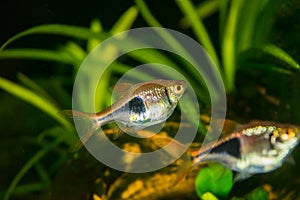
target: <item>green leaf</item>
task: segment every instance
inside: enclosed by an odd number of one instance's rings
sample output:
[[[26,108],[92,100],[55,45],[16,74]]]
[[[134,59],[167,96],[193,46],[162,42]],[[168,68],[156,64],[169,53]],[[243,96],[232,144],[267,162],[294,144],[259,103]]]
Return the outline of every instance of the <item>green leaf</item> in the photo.
[[[126,11],[122,14],[122,15],[114,25],[111,29],[110,32],[113,34],[119,33],[120,32],[125,31],[131,28],[133,24],[137,17],[138,13],[138,8],[137,10],[136,6],[132,6]]]
[[[61,54],[65,54],[65,55],[70,57],[74,60],[73,63],[73,64],[75,67],[80,65],[83,60],[84,60],[87,55],[86,51],[80,46],[76,43],[71,41],[68,41],[66,44],[60,47],[59,52],[61,52]]]
[[[189,20],[192,25],[193,30],[195,33],[197,38],[203,45],[207,52],[211,57],[217,67],[220,67],[220,63],[215,49],[212,43],[209,35],[202,21],[198,16],[195,8],[190,0],[181,1],[183,0],[177,0],[176,2],[179,7],[185,15]]]
[[[11,196],[22,196],[27,194],[36,192],[40,192],[46,189],[50,186],[49,185],[44,183],[45,182],[33,182],[35,183],[30,183],[17,186],[12,193],[8,197],[8,199],[6,196],[6,200],[8,200],[10,197]],[[2,194],[1,195],[2,197]]]
[[[217,200],[219,199],[212,194],[213,193],[207,192],[205,193],[201,196],[201,199],[204,200]]]
[[[53,98],[49,95],[48,94],[46,91],[35,82],[31,79],[25,75],[21,73],[18,73],[17,76],[20,81],[26,86],[34,92],[40,96],[44,98],[49,100],[50,102],[54,102]]]
[[[247,49],[253,45],[253,39],[257,31],[256,26],[261,9],[263,6],[264,1],[258,0],[254,0],[250,1],[243,1],[243,6],[242,4],[238,13],[238,16],[236,32],[236,49],[237,53],[238,53]]]
[[[24,49],[10,49],[0,52],[0,59],[26,59],[43,60],[59,62],[67,64],[75,65],[78,64],[78,60],[74,59],[75,58],[66,53],[61,51],[53,50],[33,49],[26,48]]]
[[[93,32],[100,33],[103,31],[102,25],[100,20],[96,19],[95,19],[93,20],[92,20],[90,28]],[[89,52],[93,50],[101,41],[100,39],[96,39],[92,38],[87,41],[87,51]]]
[[[150,74],[145,73],[140,71],[134,70],[133,71],[133,72],[128,74],[129,77],[134,78],[140,81],[148,80],[152,80],[156,77],[154,77]],[[132,69],[132,67],[128,65],[126,65],[122,63],[115,62],[113,63],[112,64],[112,68],[114,72],[119,74],[122,75],[126,73],[127,72]]]
[[[107,33],[98,33],[94,32],[87,28],[76,26],[57,24],[45,24],[47,25],[42,25],[31,28],[24,31],[12,37],[0,47],[0,52],[8,45],[14,41],[22,37],[35,34],[45,34],[60,35],[72,37],[80,39],[84,39],[97,38],[101,40],[103,40],[109,36]]]
[[[63,133],[65,132],[61,132],[60,136],[56,138],[56,140],[52,142],[52,143],[38,151],[27,161],[16,175],[13,180],[10,184],[5,195],[3,199],[6,200],[7,200],[11,197],[15,190],[18,194],[19,193],[22,191],[24,192],[24,188],[21,187],[26,187],[26,190],[31,191],[44,189],[45,186],[36,187],[38,186],[35,184],[28,185],[24,186],[19,186],[22,188],[20,189],[19,190],[17,186],[20,181],[31,168],[38,163],[41,158],[45,156],[45,155],[59,144],[64,141],[66,136]]]
[[[270,72],[274,72],[282,74],[291,75],[292,73],[292,71],[287,69],[285,69],[280,66],[272,64],[268,64],[257,62],[251,62],[247,61],[249,62],[242,62],[241,65],[241,70],[251,70],[255,69],[263,71],[265,71],[266,73]]]
[[[224,31],[222,39],[222,55],[225,83],[226,89],[229,93],[230,92],[234,90],[235,77],[236,69],[236,47],[237,43],[236,39],[236,35],[239,16],[244,1],[242,0],[232,0],[234,1],[230,1],[231,6],[227,18],[226,22],[224,26]]]
[[[261,49],[262,52],[270,55],[278,59],[287,64],[293,69],[297,71],[300,71],[300,67],[298,63],[285,51],[279,47],[273,44],[267,44],[269,45],[264,45]]]
[[[71,129],[72,127],[71,123],[57,114],[59,110],[54,104],[47,99],[44,98],[44,97],[37,94],[24,87],[10,81],[4,78],[0,77],[0,88],[13,95],[35,106],[43,111],[50,116],[56,120],[67,129]]]
[[[243,197],[232,197],[231,200],[267,200],[269,199],[269,195],[267,191],[260,187],[259,187],[255,189],[254,190],[247,194]]]
[[[222,198],[227,197],[230,192],[233,185],[233,176],[232,171],[219,164],[213,163],[206,167],[202,168],[199,172],[196,178],[195,184],[196,190],[197,195],[201,198],[203,194],[209,192],[213,194],[218,197]]]
[[[290,75],[294,73],[292,72],[300,72],[300,67],[297,61],[294,60],[292,56],[291,56],[285,51],[277,46],[273,44],[268,44],[261,47],[255,47],[251,48],[246,51],[245,51],[240,54],[239,65],[241,69],[257,69],[266,71],[270,71],[284,74],[288,74]]]
[[[261,44],[262,42],[267,41],[267,37],[269,36],[272,29],[272,26],[277,18],[276,16],[277,12],[280,7],[285,1],[283,0],[264,0],[261,7],[257,9],[260,10],[259,17],[258,15],[257,19],[260,19],[256,21],[255,28],[255,34],[253,39],[252,37],[252,43],[256,46]]]
[[[212,15],[219,9],[220,5],[221,2],[218,0],[209,0],[202,2],[197,6],[196,10],[197,14],[200,19],[203,19]],[[189,28],[191,25],[191,23],[185,15],[179,22],[182,28]]]

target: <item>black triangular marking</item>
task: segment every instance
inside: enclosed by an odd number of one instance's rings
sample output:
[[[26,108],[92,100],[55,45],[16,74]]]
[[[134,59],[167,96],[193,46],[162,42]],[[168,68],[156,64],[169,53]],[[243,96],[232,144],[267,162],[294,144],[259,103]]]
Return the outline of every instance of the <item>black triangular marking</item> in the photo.
[[[236,158],[241,158],[241,147],[240,140],[237,138],[232,138],[230,139],[225,141],[220,143],[220,144],[211,149],[210,153],[226,153]]]

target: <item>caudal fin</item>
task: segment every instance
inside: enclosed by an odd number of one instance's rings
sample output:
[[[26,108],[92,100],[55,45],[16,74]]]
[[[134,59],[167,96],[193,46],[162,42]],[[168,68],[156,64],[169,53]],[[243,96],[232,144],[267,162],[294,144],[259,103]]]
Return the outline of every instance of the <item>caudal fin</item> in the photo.
[[[64,117],[66,117],[74,119],[75,121],[80,120],[84,120],[88,123],[86,124],[88,128],[86,129],[88,130],[84,136],[80,138],[80,142],[79,140],[72,149],[72,151],[76,151],[82,148],[82,147],[91,137],[99,127],[99,125],[95,122],[97,122],[95,119],[95,114],[91,114],[78,111],[70,110],[63,110],[58,113],[58,114]]]

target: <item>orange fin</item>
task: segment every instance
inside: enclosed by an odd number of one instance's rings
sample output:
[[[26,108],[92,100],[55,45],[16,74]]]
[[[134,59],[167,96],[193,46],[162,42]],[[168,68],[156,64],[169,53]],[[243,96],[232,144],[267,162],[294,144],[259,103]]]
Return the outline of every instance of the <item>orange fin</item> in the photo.
[[[230,134],[234,132],[238,129],[240,128],[240,126],[242,125],[237,122],[233,120],[227,119],[225,119],[223,127],[222,134]]]
[[[188,173],[192,168],[192,161],[190,156],[186,153],[184,153],[182,157],[179,158],[180,163],[179,164],[178,168],[179,168],[177,172],[175,177],[171,179],[169,186],[169,190],[170,189],[177,185]]]
[[[113,89],[114,92],[112,93],[117,97],[121,97],[125,95],[130,89],[132,86],[132,84],[128,83],[119,83],[115,85]]]
[[[222,128],[222,134],[225,135],[230,134],[236,131],[237,130],[239,130],[242,125],[237,122],[233,120],[227,119],[215,119],[214,124],[214,125],[218,127],[215,128]],[[201,114],[200,119],[206,123],[210,123],[211,119],[211,117],[207,115],[202,115]],[[208,128],[210,128],[209,126]]]
[[[113,140],[117,140],[123,133],[122,129],[119,127],[117,123],[113,123],[112,122],[111,127],[113,130]]]
[[[169,154],[175,158],[176,158],[180,155],[183,150],[187,148],[182,144],[174,139],[170,137],[155,136],[153,137],[153,141],[158,147],[165,148],[163,149],[169,153]],[[167,148],[166,145],[169,145]]]
[[[186,151],[183,155],[179,156],[186,148],[184,145],[172,138],[168,137],[162,137],[156,136],[158,137],[154,137],[154,143],[158,146],[163,148],[163,147],[167,145],[169,146],[163,149],[169,153],[169,154],[175,158],[178,158],[179,164],[178,169],[179,169],[175,177],[171,179],[169,186],[169,189],[173,187],[181,181],[191,169],[192,167],[192,162],[190,154]]]

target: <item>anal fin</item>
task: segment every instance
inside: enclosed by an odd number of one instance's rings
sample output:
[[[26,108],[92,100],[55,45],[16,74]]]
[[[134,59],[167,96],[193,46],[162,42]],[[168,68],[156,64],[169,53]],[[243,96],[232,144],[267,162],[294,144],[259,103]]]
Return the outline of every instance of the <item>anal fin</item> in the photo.
[[[234,179],[234,183],[243,181],[244,180],[251,177],[252,175],[253,177],[253,174],[243,173],[238,173],[235,177]]]

